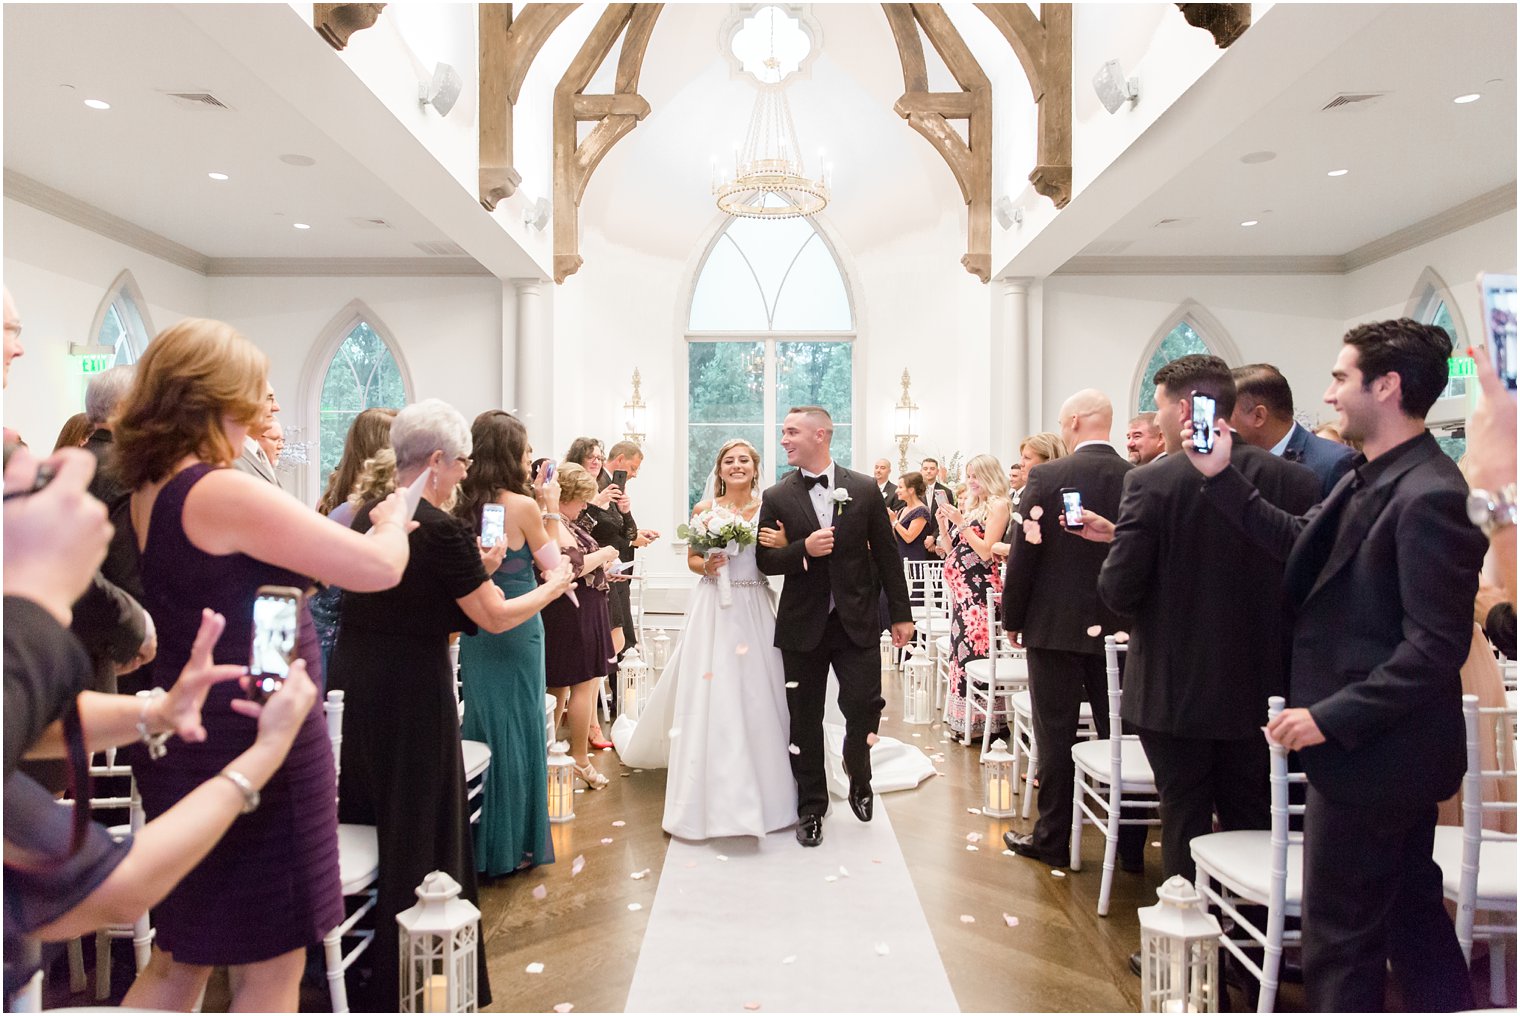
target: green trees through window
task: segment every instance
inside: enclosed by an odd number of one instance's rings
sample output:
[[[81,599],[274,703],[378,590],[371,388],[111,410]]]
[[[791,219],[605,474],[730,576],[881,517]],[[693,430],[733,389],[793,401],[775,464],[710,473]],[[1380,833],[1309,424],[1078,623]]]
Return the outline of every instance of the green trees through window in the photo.
[[[368,323],[361,321],[349,333],[331,360],[323,380],[319,406],[319,477],[323,484],[341,457],[348,428],[361,410],[376,407],[403,408],[409,400],[400,367],[386,343]]]
[[[1162,366],[1184,355],[1212,353],[1197,331],[1186,321],[1180,321],[1161,342],[1147,364],[1138,391],[1139,412],[1154,412],[1156,408],[1154,375]]]

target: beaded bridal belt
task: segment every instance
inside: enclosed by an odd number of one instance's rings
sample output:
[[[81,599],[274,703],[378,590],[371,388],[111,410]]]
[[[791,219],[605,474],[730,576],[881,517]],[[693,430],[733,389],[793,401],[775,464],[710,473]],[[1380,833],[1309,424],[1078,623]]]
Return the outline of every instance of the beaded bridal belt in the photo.
[[[761,579],[743,580],[731,580],[729,584],[734,587],[749,587],[764,586],[768,585],[768,581],[762,578]],[[716,580],[710,576],[702,576],[701,582],[716,584]]]

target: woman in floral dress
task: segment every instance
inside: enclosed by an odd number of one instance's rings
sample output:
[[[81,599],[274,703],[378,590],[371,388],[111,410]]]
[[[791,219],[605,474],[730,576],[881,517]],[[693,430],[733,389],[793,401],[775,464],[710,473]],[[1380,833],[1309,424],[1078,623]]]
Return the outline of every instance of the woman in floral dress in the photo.
[[[945,586],[951,602],[951,684],[947,712],[950,727],[960,736],[981,736],[980,720],[975,728],[967,731],[965,664],[988,656],[987,619],[987,594],[990,589],[1002,596],[1002,569],[992,550],[1005,531],[1010,517],[1010,504],[1006,492],[1006,474],[996,457],[984,454],[973,457],[966,465],[967,495],[962,508],[943,503],[936,507],[941,533],[948,537],[944,571]]]

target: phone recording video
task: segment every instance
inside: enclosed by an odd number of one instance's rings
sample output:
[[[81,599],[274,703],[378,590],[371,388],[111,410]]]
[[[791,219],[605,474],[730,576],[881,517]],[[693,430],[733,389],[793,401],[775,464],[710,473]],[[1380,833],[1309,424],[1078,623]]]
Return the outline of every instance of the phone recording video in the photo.
[[[1083,509],[1080,491],[1074,488],[1062,488],[1060,492],[1062,501],[1062,509],[1065,528],[1070,529],[1079,529],[1083,527]]]
[[[1495,371],[1508,390],[1514,393],[1517,389],[1516,316],[1516,276],[1485,273],[1479,276],[1486,341]]]
[[[1216,415],[1216,400],[1212,397],[1195,392],[1191,395],[1192,446],[1198,453],[1207,454],[1213,451],[1215,438],[1214,426]]]
[[[614,470],[611,475],[611,484],[626,494],[626,487],[628,478],[628,474],[626,470]]]
[[[497,504],[486,504],[482,510],[481,543],[483,547],[488,548],[496,546],[504,537],[504,506]]]
[[[291,587],[266,586],[259,589],[253,606],[253,623],[248,698],[263,703],[283,685],[295,656],[299,622],[300,591]]]

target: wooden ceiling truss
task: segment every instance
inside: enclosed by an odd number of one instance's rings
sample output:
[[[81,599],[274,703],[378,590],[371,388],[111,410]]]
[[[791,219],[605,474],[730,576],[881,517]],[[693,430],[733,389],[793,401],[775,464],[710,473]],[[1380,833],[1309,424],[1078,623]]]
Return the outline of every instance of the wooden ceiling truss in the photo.
[[[522,179],[514,164],[513,114],[525,77],[540,49],[559,25],[580,5],[576,3],[527,3],[514,20],[511,3],[482,3],[478,5],[479,89],[480,102],[478,199],[487,211],[493,211],[499,201],[513,194]]]

